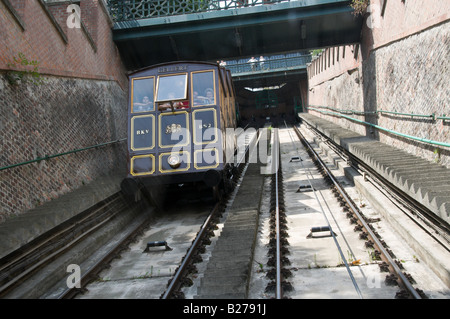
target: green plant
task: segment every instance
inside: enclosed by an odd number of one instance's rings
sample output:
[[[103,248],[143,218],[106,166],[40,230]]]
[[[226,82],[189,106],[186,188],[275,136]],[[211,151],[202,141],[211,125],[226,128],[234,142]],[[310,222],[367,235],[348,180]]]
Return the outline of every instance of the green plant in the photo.
[[[317,259],[317,254],[314,254],[314,263],[316,268],[320,268],[322,267],[318,264]]]
[[[255,262],[258,266],[260,268],[256,271],[259,272],[264,272],[264,267],[263,263],[259,262],[255,260]]]
[[[434,161],[435,163],[439,163],[441,159],[441,149],[437,148],[435,148],[434,152],[433,152],[435,156]]]
[[[312,56],[313,57],[318,56],[324,51],[326,50],[322,49],[314,49],[316,50],[311,50],[310,52]]]
[[[354,10],[354,15],[363,15],[366,11],[366,10],[370,3],[370,0],[352,0],[351,4],[350,5]]]
[[[20,82],[25,82],[29,81],[36,85],[43,84],[44,82],[38,69],[39,63],[37,60],[28,60],[25,55],[21,52],[19,52],[17,57],[13,57],[13,62],[7,63],[8,67],[17,69],[20,68],[26,68],[23,70],[12,70],[7,73],[7,78],[10,84],[14,85]]]

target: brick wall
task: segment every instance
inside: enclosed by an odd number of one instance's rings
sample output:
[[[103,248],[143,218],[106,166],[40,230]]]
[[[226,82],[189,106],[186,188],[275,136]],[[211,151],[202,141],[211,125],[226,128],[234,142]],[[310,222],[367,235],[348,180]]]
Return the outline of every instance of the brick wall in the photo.
[[[308,67],[309,93],[308,97],[310,105],[324,106],[340,110],[353,110],[367,113],[353,113],[348,116],[378,125],[405,134],[442,142],[450,142],[450,121],[436,120],[384,114],[373,115],[369,113],[380,110],[429,115],[450,115],[450,83],[448,75],[450,64],[450,21],[450,5],[448,1],[431,0],[426,2],[413,0],[403,1],[399,0],[387,1],[371,0],[370,13],[366,17],[360,45],[344,46],[337,48],[329,48]],[[385,143],[398,147],[418,156],[450,167],[450,149],[395,136],[346,119],[309,110],[313,113],[359,133],[374,137]]]
[[[81,17],[85,28],[68,28],[66,22],[70,13],[66,12],[68,1],[55,1],[46,3],[38,0],[13,1],[0,0],[0,167],[115,140],[126,137],[127,79],[117,49],[112,41],[111,22],[102,3],[94,0],[81,1]],[[126,173],[126,141],[109,146],[85,151],[10,169],[0,171],[0,222],[71,191],[103,175]],[[31,67],[10,64],[20,51],[28,60],[37,60],[42,83],[36,84],[26,81],[10,82],[11,70],[27,70]],[[92,11],[84,15],[83,7]],[[12,6],[13,11],[9,10],[8,5]]]
[[[39,71],[43,74],[117,81],[125,91],[127,84],[125,70],[120,60],[119,52],[112,40],[111,21],[101,0],[81,0],[81,14],[82,28],[68,28],[67,23],[70,13],[66,12],[70,1],[56,1],[47,3],[42,0],[8,1],[20,16],[24,23],[24,31],[14,18],[13,14],[9,11],[2,0],[0,4],[0,54],[0,70],[6,70],[13,69],[7,65],[21,52],[30,60],[37,60],[39,64]]]

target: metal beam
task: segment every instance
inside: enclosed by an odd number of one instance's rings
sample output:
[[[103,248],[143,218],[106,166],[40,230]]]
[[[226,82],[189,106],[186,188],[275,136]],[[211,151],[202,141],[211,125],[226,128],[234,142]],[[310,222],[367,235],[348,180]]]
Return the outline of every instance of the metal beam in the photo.
[[[288,23],[296,20],[300,20],[316,18],[327,19],[327,17],[335,15],[350,14],[354,10],[348,6],[329,6],[319,7],[315,6],[310,8],[305,6],[283,6],[286,4],[292,4],[297,2],[290,2],[273,5],[279,8],[269,10],[264,8],[268,7],[255,7],[202,13],[160,18],[151,18],[139,20],[119,22],[115,23],[113,30],[114,34],[113,41],[121,41],[145,37],[156,37],[203,32],[207,30],[210,32],[218,30],[231,29],[278,23]],[[246,12],[242,14],[241,10]]]
[[[360,32],[362,25],[362,18],[353,16],[350,1],[328,0],[298,0],[267,5],[180,15],[160,17],[129,21],[116,22],[113,31],[113,38],[120,50],[123,61],[128,69],[136,69],[144,66],[172,60],[217,60],[237,58],[243,56],[274,54],[278,52],[297,51],[329,46],[356,43],[360,41]]]

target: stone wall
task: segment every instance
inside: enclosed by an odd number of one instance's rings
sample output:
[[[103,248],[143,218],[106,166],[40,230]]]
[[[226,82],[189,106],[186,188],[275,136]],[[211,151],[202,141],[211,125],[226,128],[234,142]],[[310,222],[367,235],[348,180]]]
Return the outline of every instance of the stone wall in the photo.
[[[450,114],[450,82],[449,78],[450,56],[450,6],[449,2],[431,0],[424,5],[423,1],[386,1],[372,0],[365,22],[362,34],[361,44],[336,48],[329,48],[308,67],[309,88],[309,106],[321,106],[322,111],[336,111],[359,120],[366,121],[403,134],[415,136],[419,138],[449,143],[450,139],[450,121],[421,117],[387,114],[371,114],[380,110],[404,113],[441,116]],[[415,155],[450,167],[450,149],[416,141],[380,131],[359,123],[334,115],[321,113],[310,109],[310,112],[332,121],[342,126],[378,139],[383,142],[403,149]],[[357,111],[352,113],[342,113],[347,110]]]
[[[34,84],[11,86],[4,76],[0,76],[0,128],[2,139],[0,146],[0,167],[31,160],[120,139],[126,137],[126,97],[117,82],[70,78],[44,77],[45,84],[39,86]],[[126,174],[126,141],[107,146],[84,151],[5,170],[0,172],[1,218],[16,215],[77,188],[103,175],[122,172]]]
[[[111,21],[101,1],[91,0],[82,0],[80,4],[82,28],[68,28],[66,22],[71,12],[67,13],[68,1],[52,1],[30,0],[22,1],[0,0],[0,163],[1,167],[125,138],[127,130],[127,83],[126,72],[112,38]],[[76,189],[104,175],[126,173],[126,140],[109,145],[0,171],[0,222],[23,213],[35,207]],[[25,72],[32,70],[32,66],[22,65],[13,59],[20,61],[19,56],[38,62],[38,77],[34,78]],[[25,74],[21,80],[17,78],[17,74]]]

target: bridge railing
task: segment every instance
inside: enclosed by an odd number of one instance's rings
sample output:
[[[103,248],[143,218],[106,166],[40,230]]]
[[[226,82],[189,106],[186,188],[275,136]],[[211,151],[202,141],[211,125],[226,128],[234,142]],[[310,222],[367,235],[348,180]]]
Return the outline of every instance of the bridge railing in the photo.
[[[256,56],[254,61],[251,61],[250,58],[228,61],[226,61],[226,68],[230,70],[233,75],[237,75],[245,73],[258,72],[274,72],[279,70],[283,70],[296,69],[300,67],[306,67],[307,63],[311,63],[311,54],[293,53],[289,53],[285,54],[282,54],[270,56],[263,56],[263,60]]]
[[[154,17],[169,16],[194,13],[241,8],[293,1],[299,0],[106,0],[107,5],[111,16],[115,22],[135,20],[150,18]]]

